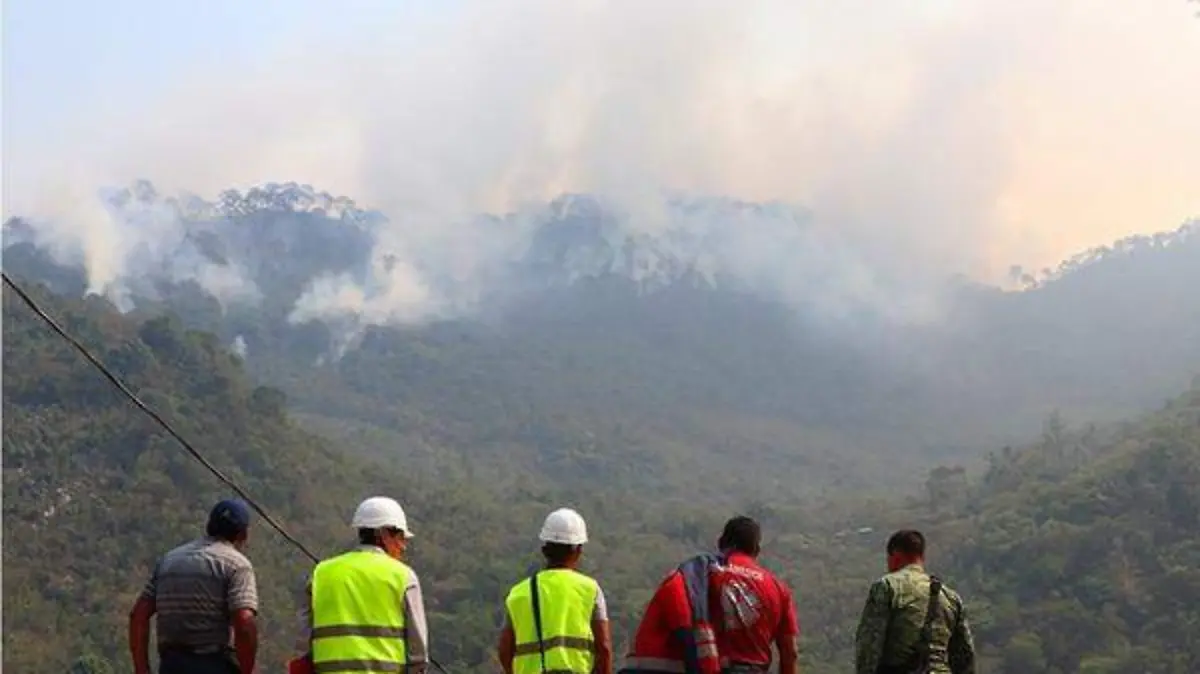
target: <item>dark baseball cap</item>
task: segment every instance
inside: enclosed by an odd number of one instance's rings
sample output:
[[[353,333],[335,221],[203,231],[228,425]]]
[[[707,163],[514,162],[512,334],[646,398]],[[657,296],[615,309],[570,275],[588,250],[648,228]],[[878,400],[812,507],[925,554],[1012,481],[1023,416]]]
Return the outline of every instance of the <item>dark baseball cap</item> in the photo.
[[[243,533],[248,529],[250,521],[250,511],[248,507],[243,501],[236,499],[227,499],[218,503],[213,507],[208,520],[207,533],[212,536],[217,536],[225,538],[233,538]]]

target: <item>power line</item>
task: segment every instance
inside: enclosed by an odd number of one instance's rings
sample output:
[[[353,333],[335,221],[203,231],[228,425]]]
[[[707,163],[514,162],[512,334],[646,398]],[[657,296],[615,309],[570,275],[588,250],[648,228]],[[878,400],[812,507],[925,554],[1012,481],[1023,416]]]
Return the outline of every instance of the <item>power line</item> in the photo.
[[[132,391],[80,342],[68,333],[48,314],[14,281],[4,272],[0,271],[4,281],[32,311],[44,321],[52,330],[69,343],[77,350],[138,408],[153,419],[169,434],[183,446],[185,450],[216,477],[240,496],[273,528],[288,542],[292,544],[314,562],[320,562],[319,558],[288,532],[277,522],[241,487],[234,482],[210,462],[157,413],[143,402]],[[428,662],[442,674],[447,674],[445,668],[438,662],[427,655]]]
[[[3,276],[3,280],[23,301],[36,314],[56,333],[72,345],[118,389],[137,407],[155,421],[169,434],[182,445],[187,452],[222,482],[238,494],[273,528],[286,540],[295,546],[316,563],[320,559],[290,534],[263,509],[245,490],[224,474],[210,462],[155,411],[149,407],[80,342],[69,334],[50,316],[17,284],[5,272],[0,272]]]

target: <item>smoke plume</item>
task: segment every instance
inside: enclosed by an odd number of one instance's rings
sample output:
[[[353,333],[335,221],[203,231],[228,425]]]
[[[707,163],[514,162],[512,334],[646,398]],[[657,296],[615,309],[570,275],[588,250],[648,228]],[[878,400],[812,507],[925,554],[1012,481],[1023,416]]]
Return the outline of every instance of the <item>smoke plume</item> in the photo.
[[[292,318],[351,318],[360,323],[409,322],[470,311],[512,260],[528,252],[541,206],[565,193],[600,195],[623,215],[613,239],[651,237],[689,248],[688,255],[765,292],[834,318],[865,307],[901,320],[933,316],[941,283],[954,273],[998,280],[1013,262],[1053,263],[1055,257],[1103,239],[1083,221],[1098,210],[1036,191],[1050,180],[1030,157],[1062,156],[1055,148],[1114,157],[1055,170],[1129,181],[1111,203],[1161,204],[1170,221],[1104,223],[1104,238],[1136,229],[1170,229],[1200,204],[1170,187],[1200,175],[1200,101],[1192,84],[1200,80],[1200,52],[1186,32],[1158,30],[1191,19],[1186,4],[1100,2],[1086,9],[1032,0],[921,4],[798,1],[580,2],[523,1],[502,3],[471,2],[424,14],[391,13],[366,17],[317,50],[305,35],[274,57],[231,72],[181,74],[178,88],[156,106],[125,119],[96,119],[77,143],[76,175],[19,180],[17,198],[61,254],[84,261],[93,290],[106,293],[181,246],[182,229],[161,213],[147,212],[135,222],[116,217],[95,198],[94,188],[145,177],[168,191],[189,190],[212,197],[229,188],[290,179],[349,196],[388,215],[365,280],[342,274],[311,279]],[[237,298],[255,292],[241,275],[197,261],[171,271]],[[668,207],[679,194],[800,205],[754,213]],[[1115,128],[1100,85],[1127,104],[1128,115],[1155,113],[1154,129],[1137,120],[1140,138]],[[1150,180],[1145,161],[1120,162],[1147,145],[1160,149],[1175,169]],[[1071,138],[1070,129],[1091,129],[1092,136]],[[1110,40],[1121,26],[1124,52]],[[61,156],[44,160],[59,172]]]

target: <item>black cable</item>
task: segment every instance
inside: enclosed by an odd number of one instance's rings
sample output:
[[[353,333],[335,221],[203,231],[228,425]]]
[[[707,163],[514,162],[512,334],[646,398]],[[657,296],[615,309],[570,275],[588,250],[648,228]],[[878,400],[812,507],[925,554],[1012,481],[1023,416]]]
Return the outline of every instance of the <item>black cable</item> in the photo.
[[[318,558],[301,543],[293,537],[279,524],[251,497],[239,486],[212,464],[157,413],[140,400],[135,394],[83,345],[69,334],[5,273],[1,272],[5,283],[55,332],[73,346],[136,406],[157,422],[163,429],[180,443],[189,453],[215,476],[239,495],[271,526],[286,540],[294,545],[313,561],[318,562]]]
[[[307,555],[315,563],[320,560],[280,525],[239,486],[212,464],[157,413],[140,400],[135,394],[83,345],[69,334],[51,317],[5,273],[1,272],[5,283],[55,332],[73,346],[136,406],[152,418],[169,434],[174,438],[199,462],[246,501],[269,524],[283,537]]]
[[[51,329],[74,347],[137,407],[151,417],[168,433],[175,439],[198,461],[216,477],[240,496],[273,528],[286,540],[315,562],[321,561],[300,542],[292,536],[278,523],[244,490],[213,465],[158,414],[144,403],[116,376],[82,344],[68,333],[50,316],[15,282],[4,272],[0,271],[4,281],[23,301],[33,312],[49,325]],[[428,658],[429,662],[443,674],[447,674],[445,669],[432,658]]]

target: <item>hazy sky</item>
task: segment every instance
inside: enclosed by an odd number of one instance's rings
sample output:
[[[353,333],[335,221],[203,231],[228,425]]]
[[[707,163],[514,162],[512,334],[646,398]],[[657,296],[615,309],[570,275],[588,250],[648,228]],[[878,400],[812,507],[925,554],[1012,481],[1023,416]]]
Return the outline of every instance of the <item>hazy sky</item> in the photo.
[[[447,216],[478,208],[501,209],[568,190],[600,190],[635,202],[664,187],[807,204],[823,223],[878,255],[994,278],[1014,262],[1036,267],[1130,233],[1172,229],[1200,212],[1200,18],[1187,0],[1000,0],[907,2],[786,0],[424,2],[280,0],[181,2],[10,0],[4,3],[4,96],[5,212],[67,217],[93,188],[138,177],[210,197],[226,187],[296,179],[393,213],[404,210]]]

